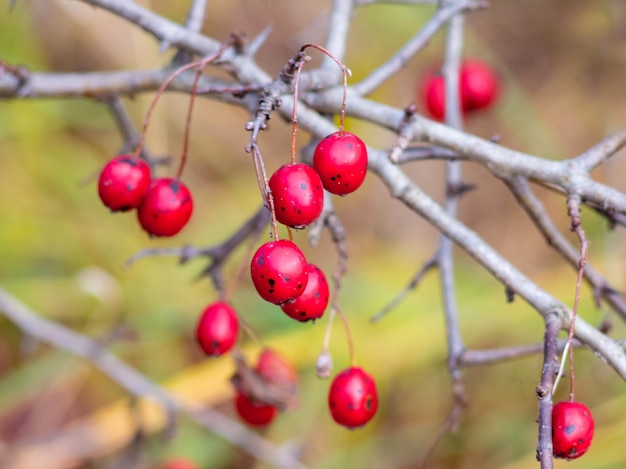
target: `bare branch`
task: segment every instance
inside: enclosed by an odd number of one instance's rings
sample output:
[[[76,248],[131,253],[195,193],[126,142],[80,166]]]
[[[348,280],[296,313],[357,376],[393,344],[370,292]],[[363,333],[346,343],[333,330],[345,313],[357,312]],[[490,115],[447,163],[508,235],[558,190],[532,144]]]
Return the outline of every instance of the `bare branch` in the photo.
[[[183,404],[177,398],[107,351],[101,348],[97,342],[51,321],[44,319],[14,297],[0,286],[0,312],[23,331],[41,341],[70,352],[89,361],[134,396],[148,398],[158,403],[172,418],[175,413],[183,413],[202,426],[213,432],[232,444],[271,465],[282,468],[303,468],[304,466],[289,454],[279,450],[241,424],[208,407]]]
[[[412,57],[421,49],[422,49],[440,28],[451,18],[464,9],[479,7],[479,3],[474,0],[461,0],[439,10],[423,28],[412,38],[393,56],[386,62],[370,73],[365,79],[353,86],[353,91],[357,94],[362,95],[366,95],[370,94],[384,82],[404,68]]]

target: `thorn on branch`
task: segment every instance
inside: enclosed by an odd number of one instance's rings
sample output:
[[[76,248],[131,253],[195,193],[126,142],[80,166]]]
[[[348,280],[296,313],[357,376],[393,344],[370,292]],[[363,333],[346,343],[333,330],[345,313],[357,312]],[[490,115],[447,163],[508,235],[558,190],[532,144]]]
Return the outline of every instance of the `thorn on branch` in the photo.
[[[505,292],[507,303],[511,303],[514,302],[515,298],[515,292],[511,287],[507,286],[506,288],[505,286]]]
[[[459,182],[461,183],[448,184],[446,190],[446,195],[449,197],[456,197],[461,196],[470,191],[475,189],[477,185],[467,183]]]

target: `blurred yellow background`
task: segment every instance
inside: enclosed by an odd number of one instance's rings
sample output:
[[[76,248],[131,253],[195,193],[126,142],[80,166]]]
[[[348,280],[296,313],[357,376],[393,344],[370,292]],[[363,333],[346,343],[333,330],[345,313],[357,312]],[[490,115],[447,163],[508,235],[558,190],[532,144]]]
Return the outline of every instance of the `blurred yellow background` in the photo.
[[[128,268],[124,261],[144,247],[218,244],[256,211],[261,201],[249,154],[245,153],[247,112],[207,100],[199,101],[194,113],[189,162],[184,177],[195,197],[195,213],[188,227],[174,239],[148,239],[131,214],[110,214],[101,206],[93,180],[104,163],[118,152],[123,142],[105,105],[82,99],[14,100],[0,101],[0,284],[41,314],[92,337],[105,337],[122,325],[121,336],[109,349],[147,376],[187,398],[202,400],[233,416],[232,393],[226,382],[233,369],[230,359],[206,360],[192,339],[198,313],[217,296],[208,278],[194,281],[206,264],[199,258],[181,266],[174,257],[147,258]],[[445,336],[437,274],[432,274],[386,318],[373,326],[368,320],[394,296],[436,248],[437,232],[393,200],[373,176],[360,191],[335,203],[347,231],[350,258],[340,302],[353,329],[359,363],[377,378],[380,396],[379,415],[364,429],[350,432],[333,424],[325,406],[328,383],[315,378],[315,358],[321,349],[325,322],[297,324],[257,296],[247,276],[237,290],[232,303],[266,341],[294,360],[302,374],[300,409],[282,415],[264,434],[271,442],[302,445],[302,460],[313,468],[413,468],[451,407],[450,381],[447,374]],[[467,130],[485,138],[498,134],[502,145],[549,158],[562,159],[579,154],[613,130],[626,127],[626,4],[619,0],[592,2],[581,0],[502,0],[467,16],[465,55],[489,61],[502,77],[503,93],[495,109],[467,120]],[[94,452],[76,468],[117,467],[134,433],[125,391],[83,361],[27,339],[9,322],[0,318],[0,453],[13,449],[26,456],[51,455],[43,440],[61,436],[70,423],[94,435]],[[174,53],[159,54],[159,44],[140,29],[77,1],[35,0],[0,9],[0,60],[28,67],[32,72],[80,72],[161,68]],[[469,400],[459,431],[445,436],[432,454],[431,468],[525,469],[539,467],[535,460],[537,403],[534,392],[541,373],[540,355],[508,363],[464,371]],[[572,304],[576,275],[544,242],[504,187],[481,167],[465,164],[465,181],[478,187],[463,198],[459,217],[530,277],[567,304]],[[258,56],[259,63],[274,77],[303,42],[323,42],[330,1],[224,0],[211,2],[203,32],[220,41],[236,30],[254,37],[270,24],[273,31]],[[462,332],[469,349],[540,342],[543,332],[542,318],[519,300],[507,305],[503,287],[459,251],[457,277]],[[603,363],[586,351],[577,351],[577,398],[590,407],[596,417],[596,436],[588,455],[566,467],[601,469],[626,467],[623,442],[626,436],[624,383]],[[360,7],[355,12],[346,61],[357,81],[386,59],[432,17],[434,6],[377,5]],[[137,467],[150,468],[172,455],[187,455],[204,468],[263,467],[238,450],[182,418],[173,439],[164,439],[162,420],[151,414],[144,423],[148,431]],[[608,231],[606,222],[587,209],[582,219],[591,243],[590,262],[620,289],[624,284],[624,230]],[[173,93],[159,101],[146,141],[153,154],[179,157],[188,97]],[[442,57],[442,33],[403,70],[375,93],[374,99],[402,108],[414,101],[418,78]],[[291,126],[275,118],[259,140],[269,172],[288,161]],[[419,162],[405,169],[437,201],[443,198],[443,162]],[[316,249],[306,245],[306,232],[295,235],[309,258],[330,274],[337,264],[336,253],[326,234]],[[626,154],[624,150],[596,171],[597,178],[625,192]],[[387,148],[394,144],[393,134],[353,120],[349,125],[370,145]],[[154,1],[137,2],[173,20],[184,21],[188,2]],[[571,241],[563,198],[539,189],[549,212]],[[595,309],[589,290],[584,288],[580,315],[593,324],[613,315],[605,308]],[[150,93],[123,99],[139,128],[152,97]],[[331,348],[337,370],[349,364],[342,328],[336,326]],[[226,268],[226,278],[231,280],[246,253],[242,247]],[[624,327],[615,320],[614,336],[624,336]],[[174,168],[159,168],[162,175],[173,174]],[[299,133],[299,145],[306,144],[306,134]],[[567,398],[565,384],[557,398]],[[248,343],[251,357],[259,349]]]

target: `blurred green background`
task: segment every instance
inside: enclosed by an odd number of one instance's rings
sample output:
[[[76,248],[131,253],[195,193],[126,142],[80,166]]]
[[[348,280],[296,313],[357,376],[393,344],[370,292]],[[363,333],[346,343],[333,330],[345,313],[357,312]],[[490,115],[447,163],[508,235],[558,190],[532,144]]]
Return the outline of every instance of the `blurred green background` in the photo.
[[[110,215],[99,202],[93,180],[104,163],[118,152],[123,142],[105,105],[80,99],[0,101],[0,284],[42,315],[95,338],[119,332],[110,350],[151,378],[187,396],[201,397],[232,416],[232,393],[225,384],[233,369],[229,359],[207,360],[196,349],[193,333],[197,315],[217,295],[208,279],[194,281],[205,265],[199,258],[181,266],[174,257],[147,258],[128,268],[123,265],[132,254],[148,246],[212,245],[224,239],[255,211],[261,201],[249,155],[245,153],[247,113],[215,102],[201,100],[194,116],[189,164],[184,177],[196,197],[195,215],[187,228],[174,239],[148,239],[131,214]],[[301,445],[303,462],[315,468],[414,468],[451,407],[451,388],[445,365],[446,346],[437,275],[432,273],[390,316],[373,326],[368,319],[392,298],[436,248],[437,232],[391,199],[383,186],[371,176],[359,192],[335,202],[347,230],[350,260],[340,301],[353,329],[359,363],[378,379],[380,398],[379,415],[364,429],[350,432],[333,424],[325,406],[328,383],[314,377],[315,358],[321,349],[325,319],[314,325],[296,323],[256,296],[247,277],[237,289],[232,303],[267,342],[294,360],[301,373],[300,409],[282,415],[263,435],[274,442]],[[487,138],[498,134],[502,145],[554,159],[577,155],[626,123],[626,5],[622,0],[497,1],[487,10],[468,14],[465,54],[489,61],[502,77],[503,93],[495,109],[466,121],[468,131]],[[125,391],[83,361],[27,339],[8,321],[0,319],[0,452],[29,451],[74,423],[102,429],[99,446],[73,467],[124,467],[132,421],[112,421]],[[168,62],[173,53],[158,54],[158,44],[139,30],[105,12],[64,0],[35,0],[0,9],[0,60],[45,72],[78,72],[159,68]],[[541,356],[465,371],[469,404],[457,433],[445,435],[432,455],[430,468],[538,468],[535,458],[537,405],[534,392],[540,376]],[[576,275],[546,245],[503,186],[480,167],[466,163],[466,181],[478,186],[461,201],[460,218],[549,292],[572,304]],[[257,59],[274,76],[303,42],[323,42],[329,1],[231,0],[211,2],[204,31],[220,41],[236,30],[254,37],[271,23],[273,32]],[[519,300],[507,305],[502,287],[459,251],[457,277],[462,332],[470,349],[540,342],[544,330],[540,317]],[[577,351],[577,397],[593,409],[597,434],[588,455],[567,467],[606,469],[625,467],[623,415],[626,409],[623,381],[589,352]],[[377,6],[360,7],[355,13],[346,60],[357,81],[395,52],[434,13],[434,6]],[[176,434],[168,440],[160,427],[146,433],[136,467],[148,468],[173,455],[188,456],[204,468],[264,467],[214,436],[181,418]],[[584,225],[591,242],[590,261],[620,289],[624,284],[624,230],[611,231],[592,211],[583,211]],[[159,102],[148,135],[148,147],[156,154],[179,157],[187,98],[170,94]],[[401,72],[378,90],[373,98],[401,108],[413,101],[418,78],[442,57],[442,39],[441,34]],[[260,140],[269,171],[289,160],[290,125],[275,119]],[[439,201],[443,197],[443,163],[421,162],[405,168],[416,182]],[[327,234],[316,249],[306,245],[306,233],[296,234],[308,257],[330,274],[338,259]],[[622,152],[595,172],[598,179],[625,191],[626,155]],[[395,136],[365,123],[349,123],[369,145],[393,146]],[[539,190],[550,214],[572,241],[562,197]],[[138,1],[173,20],[184,21],[188,2]],[[593,324],[614,316],[605,308],[596,309],[584,288],[580,315]],[[337,370],[349,364],[343,332],[337,324],[331,348]],[[139,127],[152,94],[124,100]],[[225,270],[231,280],[247,252],[241,248]],[[614,336],[624,336],[624,327],[615,319]],[[307,143],[305,133],[299,133],[299,145]],[[567,398],[564,384],[557,398]],[[250,357],[259,350],[250,344]],[[175,169],[160,169],[163,176]]]

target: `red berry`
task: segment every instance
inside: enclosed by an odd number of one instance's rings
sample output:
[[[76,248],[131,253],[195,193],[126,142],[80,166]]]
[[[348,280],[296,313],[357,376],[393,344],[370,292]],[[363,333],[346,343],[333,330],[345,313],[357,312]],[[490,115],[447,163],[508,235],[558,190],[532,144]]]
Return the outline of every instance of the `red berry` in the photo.
[[[575,459],[586,453],[592,441],[594,430],[594,423],[592,415],[589,409],[583,403],[568,401],[563,401],[558,403],[553,407],[552,414],[552,433],[553,453],[556,458]]]
[[[334,194],[343,195],[353,192],[360,187],[366,176],[368,160],[367,149],[363,141],[354,134],[344,131],[339,131],[325,137],[316,147],[313,159],[313,167],[318,173],[326,190]]]
[[[443,120],[445,109],[445,84],[443,76],[439,74],[430,74],[424,81],[421,87],[421,99],[429,113],[432,117],[438,120]]]
[[[215,302],[206,307],[199,319],[196,329],[196,337],[200,346],[207,355],[215,356],[219,356],[229,351],[233,346],[237,340],[239,329],[239,321],[236,313],[232,307],[223,302]]]
[[[351,428],[362,426],[368,422],[375,414],[378,406],[378,397],[375,383],[373,378],[362,369],[358,367],[351,367],[340,372],[334,379],[331,385],[328,398],[329,407],[333,418],[337,423],[346,427]]]
[[[161,469],[198,469],[198,467],[195,463],[190,460],[181,458],[174,458],[176,459],[171,459],[165,462],[161,467]]]
[[[139,207],[147,193],[150,187],[150,168],[146,162],[131,155],[121,155],[114,158],[106,164],[100,174],[98,186],[98,193],[104,205],[108,207],[111,211],[127,211]]]
[[[281,304],[302,294],[306,286],[308,278],[307,262],[302,252],[294,242],[287,240],[268,242],[260,246],[254,255],[251,262],[251,277],[257,291],[262,298],[274,304]]]
[[[489,107],[497,98],[499,91],[499,81],[497,76],[487,64],[477,60],[465,60],[461,65],[459,73],[459,93],[462,111],[464,114]],[[420,97],[424,106],[432,117],[438,120],[442,120],[445,112],[445,84],[444,79],[440,72],[431,71],[422,82],[420,86]]]
[[[308,264],[308,281],[305,290],[301,295],[294,299],[281,305],[281,309],[289,316],[294,319],[301,321],[313,320],[322,317],[329,301],[329,287],[325,275],[318,267],[313,264]]]
[[[480,61],[474,60],[463,62],[460,72],[460,90],[462,101],[463,110],[467,112],[487,108],[494,102],[498,95],[499,91],[499,83],[496,75],[489,66]]]
[[[275,417],[277,410],[274,406],[266,404],[254,402],[243,393],[237,393],[235,400],[235,407],[240,417],[247,423],[253,426],[264,426],[270,423]]]
[[[286,164],[278,169],[270,178],[269,185],[273,198],[277,221],[293,228],[303,228],[307,226],[320,216],[323,208],[323,192],[322,183],[318,174],[311,166],[302,163]]]
[[[172,178],[162,178],[153,180],[151,187],[143,202],[138,209],[138,218],[143,229],[153,236],[172,236],[176,234],[186,225],[190,218],[193,210],[193,201],[189,189],[179,180]]]
[[[260,375],[271,384],[283,387],[293,387],[297,385],[298,379],[296,370],[292,363],[280,354],[274,350],[269,348],[265,348],[259,357],[255,370]]]

